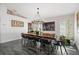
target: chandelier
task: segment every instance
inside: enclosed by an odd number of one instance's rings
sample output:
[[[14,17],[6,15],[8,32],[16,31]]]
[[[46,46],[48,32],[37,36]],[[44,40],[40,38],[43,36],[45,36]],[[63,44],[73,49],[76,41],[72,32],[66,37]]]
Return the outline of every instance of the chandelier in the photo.
[[[37,13],[34,18],[34,21],[31,21],[35,23],[36,21],[36,23],[43,22],[41,17],[39,13],[39,8],[37,8]]]
[[[32,22],[32,27],[33,31],[39,31],[40,35],[42,31],[42,28],[43,22],[41,17],[39,13],[39,8],[37,8],[37,13],[34,18]]]

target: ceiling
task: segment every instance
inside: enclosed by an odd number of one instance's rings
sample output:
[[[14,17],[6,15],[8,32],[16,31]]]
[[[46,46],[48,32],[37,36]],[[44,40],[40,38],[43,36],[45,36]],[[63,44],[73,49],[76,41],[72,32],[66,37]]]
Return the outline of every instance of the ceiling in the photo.
[[[36,9],[39,8],[40,9],[40,13],[41,17],[45,18],[48,17],[60,16],[63,15],[73,13],[77,10],[79,10],[79,4],[77,3],[6,3],[8,4],[3,3],[7,6],[8,9],[14,9],[20,14],[28,18],[28,19],[32,19],[34,16],[35,14],[36,16]]]

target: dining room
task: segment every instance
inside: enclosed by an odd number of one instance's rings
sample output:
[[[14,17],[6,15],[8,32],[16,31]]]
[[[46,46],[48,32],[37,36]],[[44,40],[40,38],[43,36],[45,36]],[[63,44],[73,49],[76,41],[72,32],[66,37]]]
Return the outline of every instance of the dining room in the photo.
[[[78,29],[79,31],[79,11],[78,7],[79,9],[79,4],[77,3],[0,3],[0,39],[1,37],[0,42],[0,55],[79,55],[79,51],[78,53],[79,47],[79,42],[78,37],[79,39],[78,35],[79,33]]]

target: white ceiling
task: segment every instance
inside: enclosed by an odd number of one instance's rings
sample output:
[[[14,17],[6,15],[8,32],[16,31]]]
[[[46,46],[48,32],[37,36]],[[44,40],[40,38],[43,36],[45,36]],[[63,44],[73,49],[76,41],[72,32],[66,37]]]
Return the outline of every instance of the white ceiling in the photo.
[[[7,3],[9,4],[4,4],[8,7],[6,8],[13,9],[17,10],[17,12],[24,16],[29,18],[30,20],[36,13],[36,9],[39,8],[40,8],[40,13],[41,17],[45,18],[48,17],[58,16],[68,14],[73,13],[77,10],[79,10],[79,4],[77,3]]]

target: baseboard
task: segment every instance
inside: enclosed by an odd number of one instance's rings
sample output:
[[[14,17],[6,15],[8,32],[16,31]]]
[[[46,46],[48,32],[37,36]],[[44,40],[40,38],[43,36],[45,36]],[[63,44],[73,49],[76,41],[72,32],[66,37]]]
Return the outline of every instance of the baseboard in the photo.
[[[16,41],[21,39],[14,39],[16,40],[12,40],[5,42],[1,42],[0,45],[11,42]]]

